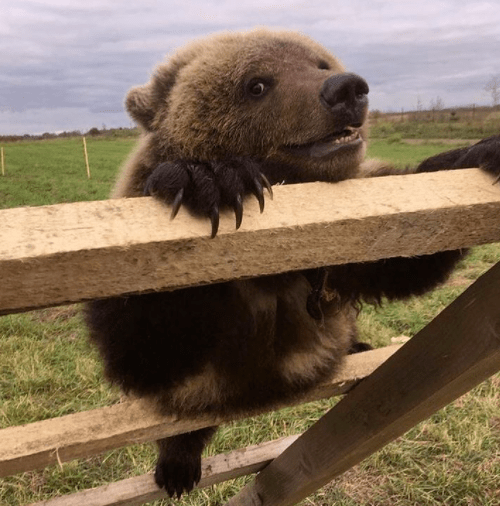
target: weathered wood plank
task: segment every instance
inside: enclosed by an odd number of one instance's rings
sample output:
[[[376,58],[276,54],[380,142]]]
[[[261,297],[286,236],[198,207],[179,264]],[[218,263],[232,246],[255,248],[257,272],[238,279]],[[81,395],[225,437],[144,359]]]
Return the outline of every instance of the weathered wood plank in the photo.
[[[0,314],[29,309],[127,293],[176,288],[353,261],[373,260],[386,257],[415,255],[491,242],[500,241],[500,228],[496,225],[500,207],[500,185],[493,186],[491,177],[476,169],[345,181],[337,184],[317,183],[276,187],[274,201],[267,200],[265,213],[261,215],[254,198],[246,201],[242,228],[234,233],[234,217],[230,212],[221,217],[220,231],[216,239],[209,239],[209,222],[190,217],[183,209],[175,220],[169,221],[169,210],[151,198],[128,199],[0,210],[0,278],[3,282],[0,297]]]
[[[202,477],[197,488],[203,488],[232,479],[260,471],[287,448],[299,436],[291,436],[236,450],[228,453],[202,459]],[[155,483],[152,474],[146,474],[92,489],[86,490],[69,495],[35,503],[29,506],[80,506],[84,505],[99,506],[132,506],[167,497],[164,489],[160,490]]]
[[[255,481],[228,502],[228,506],[282,506],[295,504],[334,478],[478,384],[500,369],[500,263],[491,269],[369,377],[361,383],[256,477]]]
[[[44,467],[55,463],[92,455],[114,448],[157,439],[228,421],[231,419],[215,419],[201,416],[194,420],[160,417],[144,401],[134,400],[109,407],[73,414],[20,426],[7,428],[0,430],[0,477]],[[346,392],[356,383],[370,374],[400,347],[398,345],[384,348],[346,357],[344,366],[334,380],[317,388],[297,403],[326,398]]]

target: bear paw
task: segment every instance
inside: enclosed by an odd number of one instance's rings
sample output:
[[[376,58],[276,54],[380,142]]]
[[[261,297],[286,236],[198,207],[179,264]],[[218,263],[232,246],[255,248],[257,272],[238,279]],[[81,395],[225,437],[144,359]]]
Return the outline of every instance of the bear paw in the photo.
[[[264,208],[264,200],[263,187],[267,189],[272,199],[272,189],[270,183],[261,171],[259,165],[254,161],[237,157],[236,159],[212,162],[191,162],[185,161],[165,162],[160,164],[149,177],[145,185],[144,194],[154,196],[172,206],[171,219],[175,217],[181,205],[185,205],[193,214],[210,218],[212,226],[211,238],[217,234],[219,223],[219,209],[227,207],[234,210],[236,218],[236,228],[240,228],[243,212],[243,198],[251,194],[255,195],[259,202],[261,213]]]
[[[500,136],[496,135],[485,139],[470,147],[459,161],[459,165],[465,167],[479,167],[488,172],[496,177],[495,183],[500,180]]]
[[[183,492],[190,493],[201,479],[201,457],[186,459],[179,455],[171,454],[167,457],[160,458],[157,463],[154,476],[156,484],[161,488],[165,488],[168,496],[172,498],[176,495],[179,499]]]
[[[357,341],[353,341],[348,351],[348,354],[354,354],[363,352],[371,350],[373,350],[373,347],[368,343]]]
[[[442,170],[468,168],[474,168],[478,167],[482,169],[496,177],[495,183],[500,180],[500,135],[496,135],[482,140],[472,146],[453,150],[438,154],[425,160],[417,167],[416,172],[432,172]]]

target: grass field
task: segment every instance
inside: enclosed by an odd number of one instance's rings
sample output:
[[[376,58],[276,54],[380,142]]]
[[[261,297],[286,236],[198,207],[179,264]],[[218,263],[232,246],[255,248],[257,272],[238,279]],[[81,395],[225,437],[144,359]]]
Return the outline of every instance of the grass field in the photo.
[[[498,135],[500,123],[500,108],[482,107],[480,108],[463,108],[458,110],[426,111],[418,111],[398,113],[378,113],[372,110],[371,117],[371,136],[379,138],[389,138],[395,134],[407,139],[472,139],[483,138],[494,135]]]
[[[497,375],[412,430],[305,501],[305,505],[369,506],[374,505],[403,506],[417,505],[496,506],[500,505],[500,375]],[[0,428],[108,405],[119,400],[119,391],[109,388],[102,378],[102,368],[95,351],[87,342],[78,305],[0,317]],[[133,140],[87,139],[92,179],[86,178],[81,139],[58,139],[52,141],[5,144],[6,176],[0,179],[0,208],[106,198],[118,167],[133,146]],[[144,473],[153,468],[155,457],[154,444],[119,449],[106,454],[0,480],[0,504],[15,506]],[[445,286],[431,294],[402,303],[388,304],[377,310],[367,306],[360,317],[361,337],[377,346],[390,345],[391,339],[414,334],[492,264],[500,260],[500,248],[495,244],[475,249]],[[223,427],[207,451],[212,454],[303,431],[335,403],[335,399],[287,409]],[[370,145],[370,155],[393,160],[402,166],[413,164],[428,156],[447,149],[447,145],[434,143],[412,146],[404,143],[379,140]],[[186,506],[219,505],[235,493],[246,479],[240,479],[206,490],[198,491],[178,503]],[[171,504],[165,500],[154,504]]]
[[[68,202],[106,199],[119,167],[136,143],[135,139],[86,138],[91,178],[87,178],[81,138],[62,138],[58,139],[29,142],[17,142],[4,144],[6,176],[0,179],[0,208]],[[416,164],[423,159],[446,149],[446,145],[430,142],[410,147],[402,142],[388,142],[384,140],[373,140],[370,146],[370,156],[392,160],[401,166]]]
[[[118,168],[136,142],[134,139],[117,139],[113,140],[86,138],[91,178],[87,178],[82,139],[76,137],[41,141],[8,143],[4,145],[6,176],[0,180],[0,208],[28,205],[41,205],[53,203],[106,199]]]

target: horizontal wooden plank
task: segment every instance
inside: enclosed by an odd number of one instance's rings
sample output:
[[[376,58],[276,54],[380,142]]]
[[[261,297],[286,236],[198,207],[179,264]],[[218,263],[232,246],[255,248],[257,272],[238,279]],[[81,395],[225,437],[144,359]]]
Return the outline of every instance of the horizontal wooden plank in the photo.
[[[141,400],[134,400],[108,407],[64,416],[16,427],[11,427],[0,430],[0,477],[44,467],[51,464],[68,461],[72,459],[94,455],[110,449],[157,439],[228,421],[231,418],[217,419],[201,416],[195,419],[183,419],[162,417],[152,410],[148,404]],[[370,374],[400,347],[391,346],[346,357],[343,367],[334,380],[321,386],[296,403],[306,402],[344,393],[356,383]]]
[[[195,219],[182,210],[174,221],[170,221],[168,208],[150,198],[127,199],[2,210],[0,214],[0,275],[3,283],[0,298],[0,314],[33,308],[129,293],[176,288],[348,262],[374,260],[386,257],[415,255],[500,241],[500,230],[497,220],[500,210],[500,185],[493,186],[491,177],[476,169],[344,181],[336,184],[315,183],[274,187],[274,201],[267,199],[265,212],[260,215],[256,199],[246,200],[242,228],[234,232],[234,216],[228,212],[221,217],[220,232],[214,240],[209,238],[210,226],[207,220]]]
[[[235,478],[258,472],[284,451],[299,436],[291,436],[240,449],[228,453],[202,459],[202,477],[197,488],[203,488]],[[73,494],[35,503],[29,506],[80,506],[84,505],[99,506],[132,506],[167,497],[165,490],[160,490],[154,481],[153,474],[148,474],[127,479],[96,488],[82,491]]]

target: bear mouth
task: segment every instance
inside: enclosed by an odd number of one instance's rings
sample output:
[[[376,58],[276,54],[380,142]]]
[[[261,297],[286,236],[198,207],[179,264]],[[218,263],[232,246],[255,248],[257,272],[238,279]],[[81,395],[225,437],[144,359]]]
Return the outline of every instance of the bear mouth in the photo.
[[[284,147],[285,151],[296,156],[305,156],[315,158],[320,158],[327,157],[342,150],[360,145],[363,141],[360,130],[360,128],[350,127],[346,127],[339,133],[331,134],[320,140],[310,142],[303,144],[288,145]]]

